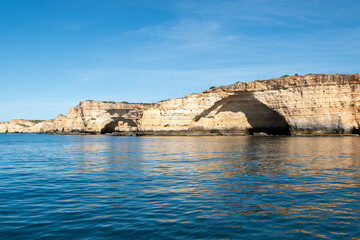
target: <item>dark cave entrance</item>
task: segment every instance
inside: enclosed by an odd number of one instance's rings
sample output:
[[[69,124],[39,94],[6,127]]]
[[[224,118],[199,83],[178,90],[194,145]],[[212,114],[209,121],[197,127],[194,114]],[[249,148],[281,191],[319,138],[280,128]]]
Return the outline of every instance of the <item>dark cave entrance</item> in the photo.
[[[250,135],[253,135],[257,133],[264,133],[268,135],[281,135],[290,136],[291,134],[290,128],[288,127],[277,128],[273,128],[269,127],[271,128],[252,128],[247,130]]]
[[[356,128],[354,126],[351,131],[352,134],[356,134],[360,135],[360,127]]]
[[[115,132],[115,128],[118,124],[119,120],[115,120],[105,125],[101,130],[101,134],[111,133]]]
[[[250,107],[251,105],[252,111],[244,111],[244,112],[251,127],[247,129],[248,133],[252,135],[259,133],[264,133],[268,135],[291,135],[290,127],[284,117],[277,112],[260,102],[251,102]]]

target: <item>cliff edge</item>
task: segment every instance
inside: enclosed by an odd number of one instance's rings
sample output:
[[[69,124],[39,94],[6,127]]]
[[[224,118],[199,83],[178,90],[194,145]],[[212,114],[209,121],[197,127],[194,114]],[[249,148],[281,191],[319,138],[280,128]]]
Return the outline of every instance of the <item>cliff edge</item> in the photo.
[[[210,89],[198,94],[192,94],[176,99],[171,99],[153,104],[136,104],[94,101],[83,101],[77,106],[70,109],[67,116],[60,115],[55,119],[38,122],[25,120],[16,120],[0,123],[0,133],[81,133],[127,135],[232,135],[255,134],[285,135],[298,134],[360,134],[360,74],[338,74],[334,75],[314,74],[299,76],[286,76],[279,78],[260,81],[242,82]]]

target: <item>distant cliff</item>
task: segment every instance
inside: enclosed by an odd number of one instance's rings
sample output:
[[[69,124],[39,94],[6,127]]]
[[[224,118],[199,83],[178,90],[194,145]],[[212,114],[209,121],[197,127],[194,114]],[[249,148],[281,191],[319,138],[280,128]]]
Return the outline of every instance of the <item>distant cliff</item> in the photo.
[[[260,134],[286,135],[295,134],[347,134],[360,132],[360,74],[344,75],[316,75],[288,76],[274,79],[250,82],[239,82],[231,85],[214,88],[201,93],[188,95],[183,98],[172,99],[152,104],[134,104],[92,101],[85,101],[70,109],[67,116],[60,115],[55,119],[38,122],[23,120],[13,120],[9,122],[0,123],[0,133],[83,133],[125,135],[227,135]]]

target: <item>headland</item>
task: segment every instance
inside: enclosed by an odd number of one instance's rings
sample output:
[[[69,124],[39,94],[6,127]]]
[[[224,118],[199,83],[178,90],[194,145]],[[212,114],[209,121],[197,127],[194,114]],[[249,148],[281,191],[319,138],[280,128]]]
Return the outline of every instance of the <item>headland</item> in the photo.
[[[287,135],[360,134],[360,74],[310,74],[298,76],[286,76],[267,80],[247,82],[238,82],[227,86],[213,87],[200,93],[186,95],[182,98],[165,100],[153,104],[99,101],[86,100],[81,102],[76,106],[71,108],[66,116],[60,114],[54,119],[41,121],[27,120],[14,120],[0,123],[0,133],[40,133],[63,134],[105,134],[130,136],[159,135]]]

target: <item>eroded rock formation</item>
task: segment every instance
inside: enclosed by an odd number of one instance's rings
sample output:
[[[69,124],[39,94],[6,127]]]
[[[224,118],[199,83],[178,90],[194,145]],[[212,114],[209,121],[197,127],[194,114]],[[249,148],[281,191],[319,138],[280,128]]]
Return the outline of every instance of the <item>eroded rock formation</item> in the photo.
[[[148,109],[150,105],[138,104],[117,103],[113,102],[87,101],[83,101],[77,106],[70,109],[68,114],[64,121],[63,128],[63,132],[75,132],[98,133],[109,133],[121,131],[126,132],[133,132],[137,131],[138,121],[141,117],[144,110]]]
[[[36,123],[24,120],[14,120],[4,123],[0,123],[0,133],[56,133],[87,133],[102,134],[109,133],[121,135],[133,134],[142,135],[190,135],[213,134],[273,134],[278,135],[301,134],[326,134],[359,133],[360,125],[360,74],[346,75],[322,75],[291,76],[261,81],[237,83],[212,89],[196,94],[191,94],[179,99],[172,99],[154,104],[131,104],[110,102],[88,101],[81,102],[78,106],[71,108],[67,116],[60,115],[55,119]]]

